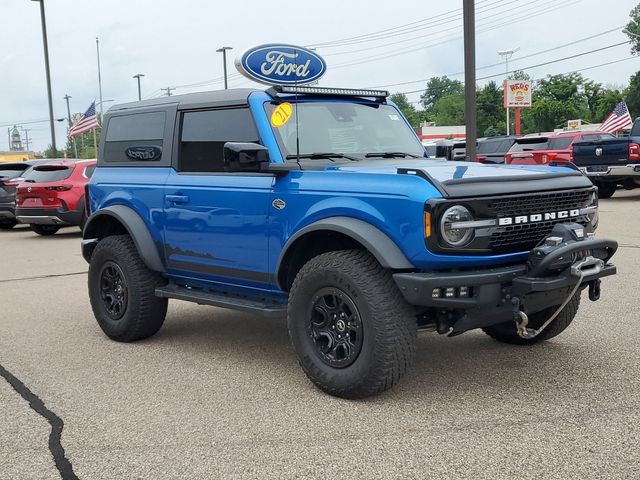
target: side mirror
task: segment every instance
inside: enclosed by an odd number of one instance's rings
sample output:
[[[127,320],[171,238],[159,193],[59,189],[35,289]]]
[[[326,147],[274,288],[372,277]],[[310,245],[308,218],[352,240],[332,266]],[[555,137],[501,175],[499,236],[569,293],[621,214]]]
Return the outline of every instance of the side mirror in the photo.
[[[228,172],[260,172],[262,165],[269,162],[269,158],[268,149],[262,145],[254,143],[226,142],[223,147],[224,169]]]

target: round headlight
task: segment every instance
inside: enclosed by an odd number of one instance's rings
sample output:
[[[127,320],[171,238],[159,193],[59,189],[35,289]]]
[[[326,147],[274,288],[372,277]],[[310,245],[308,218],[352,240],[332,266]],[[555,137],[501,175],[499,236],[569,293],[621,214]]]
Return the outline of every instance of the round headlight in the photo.
[[[473,227],[461,228],[455,225],[456,223],[473,221],[473,217],[470,211],[466,208],[457,204],[447,209],[442,216],[440,224],[442,237],[445,242],[454,247],[459,247],[468,243],[472,238],[474,231]]]

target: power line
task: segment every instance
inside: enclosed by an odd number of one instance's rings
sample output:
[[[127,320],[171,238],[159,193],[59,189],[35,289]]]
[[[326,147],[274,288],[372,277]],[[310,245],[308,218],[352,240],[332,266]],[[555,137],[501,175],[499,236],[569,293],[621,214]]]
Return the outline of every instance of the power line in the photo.
[[[522,60],[540,55],[571,46],[620,30],[621,27],[617,27],[600,33],[551,48],[515,58],[510,61],[513,62],[518,62]],[[427,81],[431,78],[423,78],[417,80],[380,85],[378,85],[368,88],[380,88],[394,86],[407,85]],[[494,64],[478,67],[475,71],[483,70],[504,65],[503,61]],[[463,75],[465,71],[460,71],[458,72],[445,74],[442,76],[450,77]]]
[[[397,49],[380,54],[358,58],[353,61],[331,66],[333,69],[342,68],[367,63],[371,63],[377,61],[400,56],[419,51],[446,43],[461,38],[461,35],[457,35],[441,42],[430,44],[411,49]],[[510,25],[527,20],[561,9],[574,5],[585,0],[573,0],[553,8],[533,14],[528,14],[514,19],[510,21]],[[480,30],[476,33],[483,33],[504,27],[504,16],[497,20],[499,23],[495,26]],[[516,13],[521,14],[521,12]]]
[[[569,56],[558,59],[529,66],[506,72],[507,75],[519,71],[532,69],[576,58],[590,54],[606,50],[612,48],[630,43],[630,41],[626,41],[615,44]],[[476,81],[484,80],[504,76],[505,72],[492,75],[476,78]],[[419,90],[400,92],[404,94],[419,93],[424,91],[424,88]],[[637,57],[629,57],[633,59]],[[576,72],[579,70],[573,70]]]

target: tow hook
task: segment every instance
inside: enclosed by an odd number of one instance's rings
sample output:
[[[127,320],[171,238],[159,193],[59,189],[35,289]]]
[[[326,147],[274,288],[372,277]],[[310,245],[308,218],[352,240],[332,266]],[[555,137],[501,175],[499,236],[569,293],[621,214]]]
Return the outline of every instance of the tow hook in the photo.
[[[589,286],[588,295],[590,300],[594,302],[599,300],[600,299],[601,289],[601,279],[597,279],[590,282],[589,281]]]
[[[527,339],[534,338],[539,332],[533,329],[527,328],[529,319],[526,313],[520,309],[520,298],[514,297],[512,301],[514,320],[516,324],[517,335],[522,338]]]

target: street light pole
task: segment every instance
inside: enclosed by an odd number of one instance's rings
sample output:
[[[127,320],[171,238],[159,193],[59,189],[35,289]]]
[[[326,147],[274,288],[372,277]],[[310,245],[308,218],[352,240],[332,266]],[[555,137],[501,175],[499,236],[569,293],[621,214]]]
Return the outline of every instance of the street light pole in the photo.
[[[227,46],[219,48],[215,51],[219,53],[221,52],[223,55],[223,61],[224,81],[224,90],[228,89],[227,72],[226,51],[232,49],[232,47],[228,47]]]
[[[138,98],[140,102],[141,100],[141,82],[140,78],[146,76],[143,74],[139,73],[135,75],[131,78],[136,78],[137,80],[138,94]]]
[[[51,134],[51,146],[55,153],[57,150],[55,135],[55,129],[53,111],[52,94],[48,46],[45,13],[44,0],[32,0],[40,3],[40,7],[42,31],[44,52],[45,65],[48,99],[49,115]]]
[[[506,68],[505,81],[508,80],[509,68],[509,60],[513,55],[515,53],[521,49],[519,48],[515,49],[511,49],[501,50],[497,52],[499,55],[504,57],[505,61]],[[508,107],[506,107],[506,118],[507,136],[510,135],[510,112]],[[506,84],[505,87],[506,89]]]
[[[96,39],[97,63],[98,77],[99,97],[100,103],[100,114],[99,119],[100,123],[102,122],[103,112],[103,106],[102,108],[103,102],[102,90],[101,75],[100,56],[99,43],[99,39],[97,36]]]
[[[476,62],[475,39],[475,0],[463,0],[464,32],[465,81],[465,95],[466,151],[465,155],[467,160],[471,162],[476,162],[477,146],[477,116],[476,93]]]

